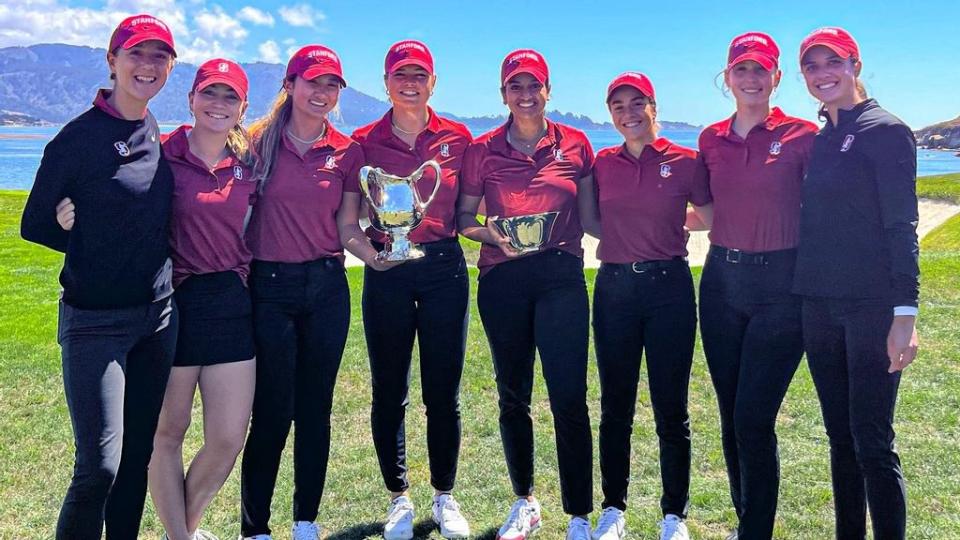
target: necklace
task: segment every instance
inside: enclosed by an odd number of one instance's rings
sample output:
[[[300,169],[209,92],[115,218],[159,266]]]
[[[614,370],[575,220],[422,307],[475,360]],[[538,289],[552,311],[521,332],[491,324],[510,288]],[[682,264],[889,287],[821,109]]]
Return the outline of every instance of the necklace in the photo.
[[[391,123],[393,128],[400,132],[404,134],[411,135],[417,135],[424,131],[427,126],[426,124],[418,130],[412,131],[407,131],[400,127],[391,119]]]
[[[527,140],[519,139],[508,129],[507,136],[508,142],[512,145],[519,145],[528,150],[534,150],[539,142],[546,134],[546,130],[542,129],[534,138]]]
[[[292,133],[289,127],[286,130],[286,134],[295,141],[301,144],[311,146],[318,141],[324,137],[326,130],[326,126],[325,123],[319,135],[315,138],[311,140],[309,139],[303,139],[298,137]]]

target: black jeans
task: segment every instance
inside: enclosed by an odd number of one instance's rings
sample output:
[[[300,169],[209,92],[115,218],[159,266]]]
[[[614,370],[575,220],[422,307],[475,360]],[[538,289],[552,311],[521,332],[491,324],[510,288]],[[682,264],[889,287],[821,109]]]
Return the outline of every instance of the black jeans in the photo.
[[[589,309],[581,258],[553,248],[545,252],[498,264],[479,280],[478,307],[492,353],[499,398],[499,423],[508,469],[515,494],[520,497],[532,494],[534,486],[534,452],[533,427],[530,412],[535,352],[539,351],[555,428],[561,492],[564,511],[571,515],[589,514],[592,510],[592,437],[586,401],[586,380],[589,327]]]
[[[728,257],[721,247],[711,246],[700,284],[700,304],[701,334],[706,358],[719,405],[723,446],[732,500],[739,519],[739,540],[769,540],[772,535],[778,498],[780,472],[775,422],[781,404],[802,356],[802,336],[800,314],[800,299],[790,293],[795,260],[795,249],[752,255],[731,251]]]
[[[830,446],[832,482],[835,502],[837,540],[861,540],[866,538],[866,508],[869,503],[874,539],[879,540],[903,540],[906,535],[906,491],[899,458],[895,450],[893,424],[896,400],[901,373],[888,373],[889,359],[886,350],[886,340],[893,318],[893,307],[890,303],[806,298],[803,302],[803,327],[809,367],[818,393]]]
[[[324,258],[304,263],[282,263],[254,261],[250,280],[257,351],[257,379],[250,430],[242,458],[241,472],[242,536],[269,534],[270,505],[282,454],[292,422],[296,423],[294,442],[294,476],[293,521],[315,521],[325,482],[330,442],[330,418],[334,389],[348,330],[350,315],[349,289],[341,262],[334,258]]]
[[[660,450],[660,467],[662,486],[661,509],[664,515],[672,514],[685,518],[688,510],[691,455],[690,427],[687,407],[689,381],[693,355],[697,321],[693,281],[686,260],[679,259],[623,265],[603,264],[597,275],[594,292],[593,315],[594,338],[601,386],[600,462],[604,497],[603,507],[615,507],[625,511],[630,472],[630,441],[633,425],[642,354],[646,353],[649,387]]]
[[[147,471],[153,448],[153,441],[168,377],[174,358],[179,315],[172,297],[148,305],[129,308],[94,310],[74,308],[60,301],[58,340],[62,348],[63,376],[67,403],[73,427],[76,450],[73,476],[60,512],[56,535],[59,540],[99,540],[106,520],[106,537],[111,540],[137,539],[147,488]]]
[[[404,426],[411,371],[411,359],[415,337],[419,344],[422,397],[426,409],[428,450],[432,486],[441,491],[448,491],[454,488],[461,438],[459,393],[464,361],[468,319],[469,285],[465,260],[457,239],[421,244],[427,256],[382,272],[366,267],[362,302],[364,327],[372,378],[372,400],[371,419],[373,440],[386,488],[394,493],[408,489]]]

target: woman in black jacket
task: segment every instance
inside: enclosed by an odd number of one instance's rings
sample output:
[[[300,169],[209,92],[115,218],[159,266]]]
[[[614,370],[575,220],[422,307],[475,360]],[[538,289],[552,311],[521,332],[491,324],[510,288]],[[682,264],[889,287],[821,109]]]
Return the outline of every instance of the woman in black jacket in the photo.
[[[99,92],[91,108],[67,124],[47,146],[20,223],[23,238],[66,254],[60,280],[63,289],[59,309],[58,340],[62,348],[63,378],[76,449],[73,477],[61,509],[56,532],[58,539],[99,539],[105,520],[110,539],[136,539],[147,488],[147,470],[166,383],[174,357],[178,320],[172,293],[172,266],[168,254],[168,230],[174,179],[161,151],[158,125],[146,106],[165,83],[176,58],[171,30],[151,15],[136,15],[123,20],[111,36],[107,59],[114,86]],[[74,218],[71,201],[82,211]],[[69,230],[61,228],[58,213]]]
[[[866,539],[866,508],[869,507],[876,540],[905,539],[906,520],[905,486],[898,455],[894,448],[893,418],[901,371],[915,359],[918,341],[915,325],[919,287],[916,180],[916,145],[911,129],[867,96],[858,78],[862,67],[858,45],[851,35],[839,28],[820,28],[809,35],[800,46],[801,67],[809,92],[823,104],[821,112],[827,123],[816,137],[803,190],[800,239],[793,291],[803,296],[802,325],[809,366],[817,389],[830,442],[837,539]]]

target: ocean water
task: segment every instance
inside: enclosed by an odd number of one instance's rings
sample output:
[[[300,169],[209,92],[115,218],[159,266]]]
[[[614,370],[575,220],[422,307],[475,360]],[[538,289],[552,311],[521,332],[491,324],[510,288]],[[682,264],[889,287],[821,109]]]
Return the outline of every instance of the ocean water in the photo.
[[[59,130],[61,126],[39,127],[20,127],[0,126],[0,189],[29,190],[32,185],[41,159],[44,146]],[[960,172],[960,158],[953,152],[918,149],[918,176],[924,176]],[[605,147],[621,144],[622,139],[616,131],[586,131],[595,151]],[[665,130],[661,134],[678,144],[696,148],[698,133],[694,131],[677,131]],[[161,126],[165,132],[174,129],[176,125]]]

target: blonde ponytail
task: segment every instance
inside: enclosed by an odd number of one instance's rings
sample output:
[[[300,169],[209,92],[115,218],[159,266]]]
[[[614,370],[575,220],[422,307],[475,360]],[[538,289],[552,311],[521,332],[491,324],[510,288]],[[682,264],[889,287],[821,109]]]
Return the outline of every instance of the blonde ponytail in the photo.
[[[249,133],[255,157],[254,170],[254,178],[259,182],[258,191],[262,194],[266,183],[273,170],[285,127],[290,118],[292,109],[292,101],[285,88],[281,88],[268,113],[253,123],[249,129]]]

